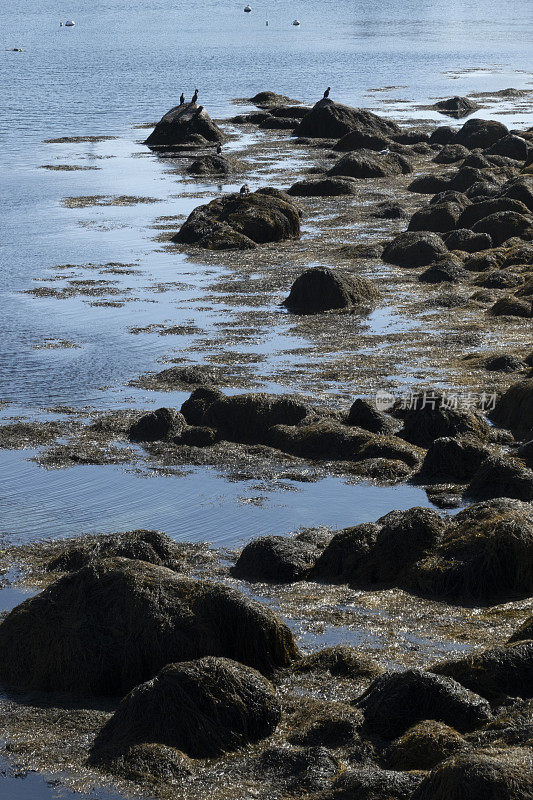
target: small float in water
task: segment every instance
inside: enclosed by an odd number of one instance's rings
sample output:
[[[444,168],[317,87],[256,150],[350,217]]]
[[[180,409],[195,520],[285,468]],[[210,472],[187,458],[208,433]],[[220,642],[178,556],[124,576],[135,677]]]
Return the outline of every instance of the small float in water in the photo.
[[[66,28],[67,27],[71,27],[75,26],[75,22],[71,20],[67,20],[65,23]]]
[[[298,19],[295,19],[292,23],[293,26],[300,26],[301,23],[300,22]]]
[[[252,7],[250,5],[246,5],[244,8],[244,12],[246,13],[250,13],[252,11]]]

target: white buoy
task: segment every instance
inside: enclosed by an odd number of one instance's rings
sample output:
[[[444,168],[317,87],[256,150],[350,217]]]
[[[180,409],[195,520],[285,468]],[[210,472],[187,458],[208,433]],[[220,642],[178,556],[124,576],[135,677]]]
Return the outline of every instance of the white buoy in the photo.
[[[252,9],[250,5],[246,5],[248,6],[245,6],[244,11],[245,13],[249,13],[253,10]]]
[[[67,27],[71,27],[75,26],[75,22],[71,20],[67,20],[65,23],[66,28]]]
[[[293,26],[300,26],[301,23],[300,22],[298,19],[295,19],[292,23]]]

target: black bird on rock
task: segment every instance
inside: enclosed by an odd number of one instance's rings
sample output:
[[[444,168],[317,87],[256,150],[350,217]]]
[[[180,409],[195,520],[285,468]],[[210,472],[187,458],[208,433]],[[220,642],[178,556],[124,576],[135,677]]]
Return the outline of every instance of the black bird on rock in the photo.
[[[192,98],[191,103],[195,103],[197,101],[198,95],[198,89],[195,89],[195,91]]]
[[[330,91],[331,87],[327,87],[327,88],[324,93],[323,98],[324,99],[328,98],[329,96]]]
[[[179,103],[181,105],[183,105],[185,102],[185,97],[183,91],[180,96]]]
[[[217,145],[216,152],[219,156],[220,155],[222,151],[222,146],[220,143]]]
[[[247,183],[240,187],[240,194],[243,195],[250,193],[250,189]]]

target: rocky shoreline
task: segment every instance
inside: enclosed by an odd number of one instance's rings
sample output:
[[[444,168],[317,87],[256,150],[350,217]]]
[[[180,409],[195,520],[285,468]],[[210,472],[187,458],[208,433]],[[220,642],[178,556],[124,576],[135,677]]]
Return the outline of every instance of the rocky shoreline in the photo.
[[[55,422],[15,421],[0,427],[1,447],[42,447],[36,459],[44,466],[135,464],[154,470],[203,463],[258,476],[310,481],[334,472],[356,481],[423,486],[434,505],[458,514],[415,507],[360,524],[338,531],[316,529],[255,539],[238,552],[175,542],[160,532],[140,531],[5,547],[0,565],[7,586],[32,586],[37,592],[0,621],[0,679],[6,690],[0,709],[6,753],[21,768],[67,773],[66,784],[82,790],[94,784],[117,788],[127,796],[242,798],[311,797],[320,800],[458,800],[487,797],[529,800],[533,797],[532,637],[533,551],[533,293],[533,130],[509,130],[499,121],[472,119],[459,127],[405,128],[375,114],[323,99],[311,109],[268,91],[252,98],[259,111],[234,117],[231,124],[283,134],[315,163],[289,185],[227,194],[193,210],[177,231],[174,219],[164,223],[159,238],[170,253],[176,247],[205,264],[226,264],[231,275],[221,287],[229,305],[244,305],[243,330],[269,318],[274,297],[286,307],[292,334],[305,342],[304,355],[317,359],[281,379],[291,391],[226,393],[223,388],[257,389],[228,363],[172,366],[131,381],[149,391],[193,391],[182,404],[145,412],[134,409],[72,414]],[[145,142],[162,157],[176,159],[192,175],[245,174],[245,154],[205,153],[228,138],[202,107],[186,104],[167,113]],[[354,343],[364,338],[364,320],[384,305],[399,310],[418,327],[385,336],[343,381]],[[359,636],[358,646],[336,645],[317,651],[302,634],[329,628]],[[393,362],[417,377],[406,393],[386,367]],[[443,111],[458,117],[474,110],[456,97]],[[335,389],[328,391],[329,352],[336,358]],[[302,235],[302,223],[315,219],[316,231]],[[80,287],[105,296],[109,286]]]

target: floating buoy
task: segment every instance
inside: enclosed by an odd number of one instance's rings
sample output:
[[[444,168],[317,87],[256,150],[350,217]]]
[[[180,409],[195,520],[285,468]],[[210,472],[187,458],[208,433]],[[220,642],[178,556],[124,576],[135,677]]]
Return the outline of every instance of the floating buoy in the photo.
[[[248,6],[245,6],[244,11],[245,13],[249,13],[253,10],[252,9],[250,5],[246,5]]]
[[[292,23],[293,26],[300,26],[301,23],[300,22],[298,19],[295,19]]]
[[[75,22],[71,20],[67,20],[65,23],[65,26],[70,27],[71,27],[75,26]]]

